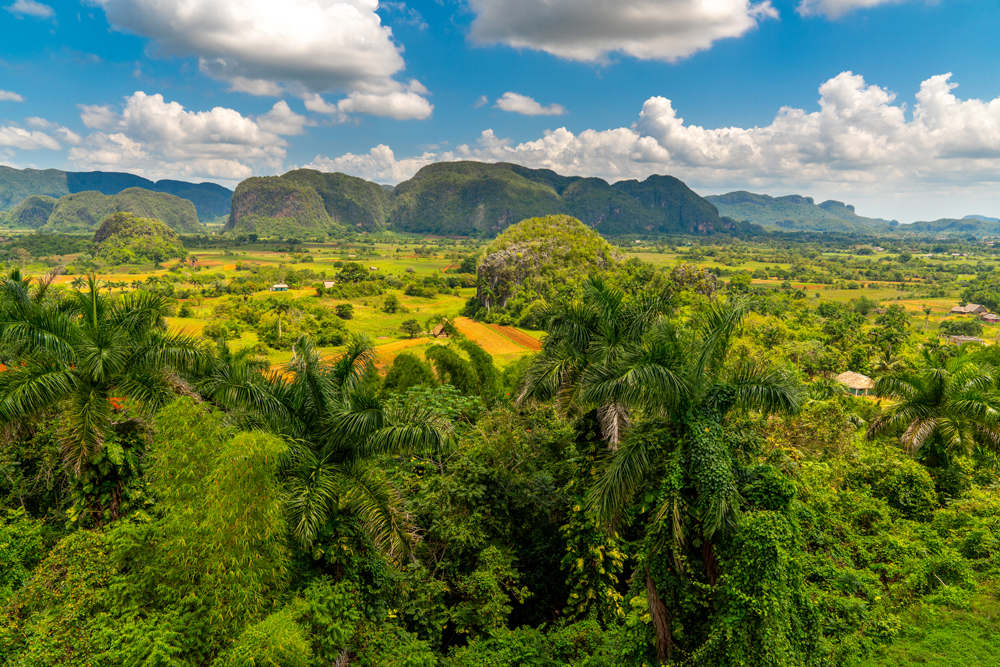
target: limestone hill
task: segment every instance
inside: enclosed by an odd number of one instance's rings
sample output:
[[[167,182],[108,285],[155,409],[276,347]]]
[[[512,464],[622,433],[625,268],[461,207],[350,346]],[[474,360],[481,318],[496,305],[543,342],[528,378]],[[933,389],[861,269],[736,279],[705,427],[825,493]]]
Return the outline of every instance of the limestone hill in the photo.
[[[227,229],[239,233],[254,233],[260,236],[307,236],[344,228],[372,230],[384,227],[403,232],[429,234],[494,236],[511,225],[528,218],[559,214],[571,215],[604,235],[662,233],[707,234],[726,231],[752,231],[753,227],[721,218],[715,207],[672,176],[652,176],[641,182],[632,180],[610,184],[602,179],[560,175],[550,170],[531,169],[514,164],[465,161],[432,164],[421,169],[413,178],[390,189],[347,175],[298,170],[278,177],[248,179],[237,188]]]
[[[233,196],[232,209],[225,229],[236,234],[256,234],[260,236],[313,236],[325,234],[338,228],[349,228],[359,231],[370,231],[384,227],[389,207],[390,194],[378,184],[343,174],[300,169],[275,177],[263,177],[247,179],[239,184]]]
[[[168,193],[191,201],[201,219],[206,220],[228,215],[233,191],[213,183],[192,183],[170,180],[153,181],[133,174],[117,172],[67,172],[55,169],[38,170],[34,169],[16,169],[0,165],[0,212],[12,210],[32,195],[43,195],[57,199],[69,194],[93,191],[106,195],[116,195],[129,188],[142,188],[148,191]]]
[[[64,196],[57,200],[43,195],[31,195],[4,217],[2,221],[8,228],[27,229],[38,229],[42,231],[76,233],[93,231],[108,216],[118,212],[128,212],[140,217],[160,220],[170,228],[181,233],[200,233],[205,230],[199,221],[194,204],[188,200],[169,194],[149,191],[142,188],[131,188],[110,196],[94,191],[81,192]]]
[[[713,195],[705,198],[717,207],[721,215],[766,227],[791,231],[819,231],[873,233],[884,233],[890,231],[897,223],[881,219],[869,218],[857,215],[854,207],[832,199],[816,205],[814,198],[795,195],[777,197],[741,191],[721,195]]]
[[[171,258],[183,257],[186,253],[178,236],[170,227],[158,220],[147,218],[142,218],[127,212],[117,212],[105,218],[96,231],[93,238],[95,257],[114,264],[125,264],[161,262]]]

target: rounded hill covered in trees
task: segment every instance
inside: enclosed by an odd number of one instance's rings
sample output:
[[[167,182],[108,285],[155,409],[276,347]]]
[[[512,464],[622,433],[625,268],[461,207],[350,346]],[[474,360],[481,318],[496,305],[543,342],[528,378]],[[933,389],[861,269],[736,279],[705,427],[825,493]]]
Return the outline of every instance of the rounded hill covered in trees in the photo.
[[[110,263],[125,264],[159,262],[172,258],[182,257],[186,254],[181,241],[177,234],[163,222],[150,218],[141,218],[129,213],[119,212],[106,217],[93,235],[94,256]]]
[[[577,284],[591,273],[605,273],[622,263],[623,258],[599,234],[575,218],[567,215],[553,215],[528,219],[510,227],[493,241],[477,269],[478,287],[472,308],[481,319],[503,323],[523,321],[525,325],[556,297],[566,298],[574,296]]]

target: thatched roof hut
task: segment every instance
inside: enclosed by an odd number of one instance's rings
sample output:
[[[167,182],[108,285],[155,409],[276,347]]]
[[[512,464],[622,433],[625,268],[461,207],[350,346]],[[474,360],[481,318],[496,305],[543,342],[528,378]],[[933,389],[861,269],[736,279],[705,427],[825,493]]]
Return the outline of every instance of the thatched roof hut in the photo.
[[[868,395],[869,391],[874,388],[874,381],[867,376],[850,371],[846,371],[835,377],[836,381],[844,385],[850,389],[854,395]]]

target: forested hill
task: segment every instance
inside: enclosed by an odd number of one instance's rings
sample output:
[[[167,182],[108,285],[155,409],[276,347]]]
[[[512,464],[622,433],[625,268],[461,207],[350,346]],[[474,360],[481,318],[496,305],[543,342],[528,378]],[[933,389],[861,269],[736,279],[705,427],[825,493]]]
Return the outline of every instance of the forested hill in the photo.
[[[183,233],[201,233],[205,231],[199,220],[195,206],[190,200],[162,192],[154,192],[134,186],[113,195],[106,195],[96,191],[87,191],[66,195],[58,199],[46,195],[32,194],[11,210],[0,213],[0,224],[9,229],[35,229],[47,232],[93,232],[108,215],[122,212],[161,221],[173,231]]]
[[[231,214],[225,228],[235,233],[248,234],[253,233],[263,237],[272,236],[306,236],[321,235],[336,228],[351,228],[357,231],[368,231],[384,227],[392,195],[383,187],[370,181],[340,173],[325,173],[312,170],[298,169],[280,176],[251,178],[239,183],[233,197]]]
[[[373,229],[385,227],[412,233],[493,236],[523,219],[556,214],[569,214],[602,234],[663,233],[710,234],[716,232],[750,230],[754,227],[720,217],[718,209],[674,177],[654,175],[641,182],[633,180],[610,184],[601,179],[559,175],[549,170],[538,170],[507,163],[451,162],[426,166],[412,178],[391,189],[343,174],[328,174],[300,169],[278,177],[252,178],[238,185],[227,230],[263,236],[331,231],[335,228]]]
[[[15,208],[31,195],[43,195],[57,199],[66,195],[91,191],[111,196],[132,188],[141,188],[154,192],[167,193],[190,201],[194,206],[200,219],[205,220],[228,215],[233,191],[213,183],[193,183],[171,180],[153,181],[133,174],[116,172],[68,172],[55,169],[38,170],[32,169],[16,169],[0,165],[0,212]]]
[[[721,215],[767,227],[788,230],[878,233],[884,233],[896,226],[898,222],[860,216],[856,214],[854,206],[830,199],[817,205],[813,198],[796,195],[777,197],[741,191],[718,195],[707,196],[706,199],[717,207]]]

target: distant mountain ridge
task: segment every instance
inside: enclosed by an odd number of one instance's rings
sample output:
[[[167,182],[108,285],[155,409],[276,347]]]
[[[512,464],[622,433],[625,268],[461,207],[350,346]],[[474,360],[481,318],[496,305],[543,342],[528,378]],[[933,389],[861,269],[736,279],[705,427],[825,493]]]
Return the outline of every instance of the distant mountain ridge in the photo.
[[[532,169],[515,164],[466,161],[437,163],[423,167],[413,178],[389,188],[351,176],[299,169],[280,176],[249,179],[238,185],[226,229],[237,233],[267,235],[333,231],[337,226],[365,230],[385,228],[411,233],[493,236],[521,220],[549,215],[565,214],[575,217],[602,234],[707,234],[729,231],[753,231],[756,227],[721,217],[717,208],[674,177],[653,175],[641,182],[632,180],[610,184],[602,179],[560,175],[547,169]]]
[[[203,233],[205,229],[199,221],[195,206],[191,201],[165,192],[153,192],[143,188],[135,187],[126,189],[114,195],[105,195],[96,191],[86,191],[66,195],[58,199],[45,195],[30,195],[14,208],[0,215],[0,221],[6,228],[74,233],[94,231],[109,216],[116,213],[129,213],[144,219],[155,219],[161,221],[174,232],[187,233]]]
[[[877,218],[869,218],[857,215],[855,207],[836,200],[827,200],[817,205],[812,197],[793,195],[778,197],[741,191],[719,195],[710,195],[705,198],[717,207],[721,215],[771,228],[792,231],[802,231],[880,233],[888,232],[900,223]]]
[[[67,195],[91,191],[110,196],[117,195],[127,189],[140,188],[153,192],[170,194],[190,201],[195,208],[200,219],[206,220],[229,215],[233,191],[212,182],[192,183],[173,180],[163,180],[155,182],[137,175],[120,172],[68,172],[55,169],[16,169],[0,165],[0,212],[15,208],[30,196],[45,196],[58,199]]]

